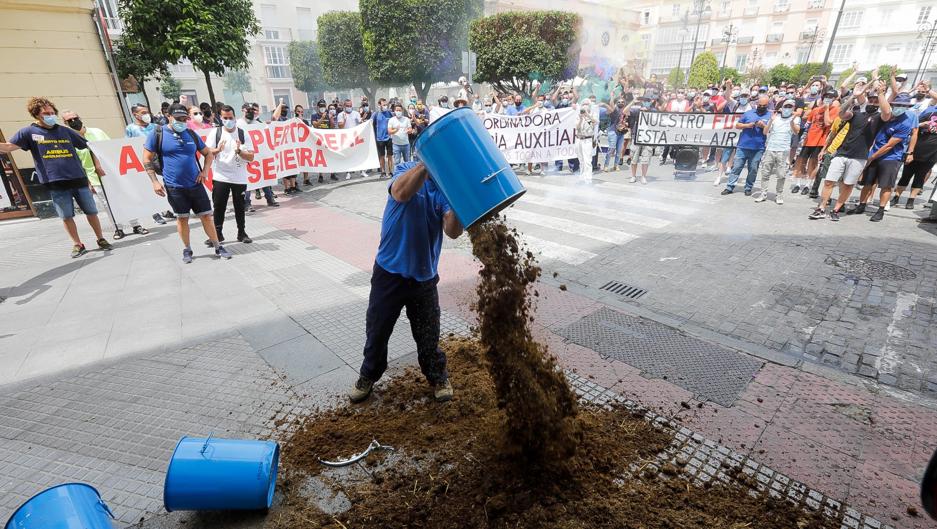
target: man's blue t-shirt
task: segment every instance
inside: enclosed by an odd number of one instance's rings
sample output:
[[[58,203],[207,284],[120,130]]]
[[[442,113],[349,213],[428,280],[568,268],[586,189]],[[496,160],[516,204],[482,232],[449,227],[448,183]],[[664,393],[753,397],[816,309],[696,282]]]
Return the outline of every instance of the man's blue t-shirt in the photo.
[[[380,111],[373,113],[373,117],[376,136],[375,135],[376,141],[382,142],[391,140],[388,130],[388,121],[393,115],[391,111],[386,110],[384,111]]]
[[[505,112],[506,115],[515,116],[519,114],[525,110],[526,106],[522,104],[519,108],[518,106],[512,103],[506,107]]]
[[[162,174],[164,185],[169,187],[192,188],[198,185],[196,181],[200,172],[195,153],[204,149],[205,145],[202,139],[190,129],[177,133],[168,126],[162,126]],[[147,136],[144,146],[149,152],[157,153],[156,142],[156,135],[155,130]]]
[[[389,192],[396,178],[419,164],[413,161],[400,163],[395,167],[393,177],[388,185],[388,195],[382,220],[380,243],[375,262],[389,272],[419,281],[425,281],[436,278],[441,249],[443,232],[443,217],[451,208],[446,198],[431,179],[427,179],[422,188],[406,203],[397,202]]]
[[[130,123],[132,124],[127,125],[125,129],[126,137],[144,137],[148,135],[156,129],[157,125],[154,123],[149,123],[144,127],[135,123]]]
[[[901,142],[896,145],[887,153],[881,156],[878,160],[896,160],[903,161],[909,143],[909,139],[913,130],[918,126],[917,119],[913,112],[906,112],[902,117],[893,117],[890,121],[883,123],[876,137],[870,150],[870,154],[874,153],[886,144],[892,138],[900,138]]]
[[[751,128],[743,129],[740,135],[737,147],[742,149],[757,150],[765,150],[766,137],[763,133],[764,129],[756,126]],[[763,121],[767,124],[771,118],[771,113],[766,111],[763,115],[759,115],[756,110],[752,109],[744,113],[738,123],[748,124],[746,123],[755,123],[759,121]]]
[[[78,156],[76,149],[87,149],[88,145],[85,139],[78,133],[68,127],[55,125],[50,129],[46,129],[34,123],[19,130],[10,138],[10,142],[31,153],[37,175],[41,183],[45,184],[70,180],[86,179],[87,175]]]

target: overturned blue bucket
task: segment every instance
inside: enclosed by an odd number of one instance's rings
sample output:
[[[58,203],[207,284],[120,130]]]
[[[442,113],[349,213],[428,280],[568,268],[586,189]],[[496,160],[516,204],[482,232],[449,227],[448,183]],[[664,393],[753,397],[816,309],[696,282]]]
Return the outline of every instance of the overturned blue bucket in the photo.
[[[167,511],[194,510],[255,510],[270,509],[275,489],[279,456],[279,445],[272,441],[242,440],[212,438],[198,438],[183,436],[177,444],[168,467],[164,488],[164,506]]]
[[[45,490],[35,495],[17,509],[6,523],[5,529],[112,529],[111,519],[113,515],[95,488],[84,483],[65,483]]]
[[[452,111],[435,121],[420,133],[415,142],[415,149],[435,182],[447,199],[462,225],[467,228],[494,215],[518,199],[526,191],[513,170],[474,111],[466,106]]]

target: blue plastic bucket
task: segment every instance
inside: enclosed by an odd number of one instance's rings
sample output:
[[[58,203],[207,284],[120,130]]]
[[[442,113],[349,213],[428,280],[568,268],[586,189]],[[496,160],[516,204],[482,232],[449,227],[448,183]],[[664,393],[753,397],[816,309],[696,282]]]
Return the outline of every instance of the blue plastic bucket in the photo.
[[[212,438],[196,438],[183,436],[177,444],[168,467],[164,487],[164,506],[167,511],[190,510],[256,510],[267,509],[271,506],[275,489],[279,456],[279,445],[273,441],[239,440]]]
[[[112,529],[111,519],[113,515],[95,488],[84,483],[66,483],[49,488],[35,495],[17,509],[6,523],[5,529]]]
[[[435,182],[447,199],[462,225],[467,228],[494,215],[518,199],[526,191],[508,162],[499,150],[481,121],[469,107],[463,107],[452,111],[435,121],[420,133],[415,142],[415,149]]]

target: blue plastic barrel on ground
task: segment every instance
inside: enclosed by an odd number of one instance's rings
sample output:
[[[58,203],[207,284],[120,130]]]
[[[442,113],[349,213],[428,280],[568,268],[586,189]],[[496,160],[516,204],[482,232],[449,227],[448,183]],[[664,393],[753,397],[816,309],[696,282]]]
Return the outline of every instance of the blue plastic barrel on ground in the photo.
[[[16,510],[6,523],[5,529],[112,529],[111,519],[113,516],[95,488],[83,483],[66,483],[45,490],[35,495]]]
[[[415,142],[415,149],[438,187],[446,197],[459,220],[465,228],[492,216],[512,203],[525,193],[525,189],[477,115],[467,106],[450,112],[435,121],[420,133]]]
[[[255,510],[268,509],[272,503],[276,483],[279,455],[279,445],[272,441],[240,440],[213,438],[196,438],[185,436],[178,443],[170,461],[164,486],[164,505],[167,511],[190,510]]]

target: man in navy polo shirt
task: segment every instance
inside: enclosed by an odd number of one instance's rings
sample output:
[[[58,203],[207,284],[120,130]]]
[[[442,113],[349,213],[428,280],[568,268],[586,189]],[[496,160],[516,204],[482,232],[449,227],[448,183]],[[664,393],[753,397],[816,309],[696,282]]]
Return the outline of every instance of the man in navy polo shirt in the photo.
[[[193,252],[190,245],[189,218],[193,213],[200,218],[204,230],[218,257],[229,259],[233,256],[220,244],[214,223],[212,206],[203,184],[213,160],[213,153],[196,133],[187,127],[189,113],[185,106],[177,103],[169,107],[170,123],[154,131],[147,137],[144,147],[144,166],[151,180],[154,192],[159,196],[166,196],[177,219],[177,230],[184,245],[183,262],[187,264],[193,261]],[[195,153],[200,152],[204,157],[204,165],[200,166]],[[163,182],[157,177],[157,159],[162,172]]]
[[[759,165],[765,149],[766,137],[764,132],[771,117],[768,108],[770,98],[766,95],[760,95],[755,109],[745,112],[736,124],[736,129],[742,129],[737,146],[733,167],[730,172],[726,188],[722,191],[721,195],[727,195],[732,193],[743,169],[747,164],[748,172],[744,189],[745,196],[750,196],[758,173]]]
[[[74,205],[76,201],[85,215],[96,236],[98,248],[111,251],[112,247],[103,236],[87,173],[83,167],[76,149],[88,149],[88,144],[82,135],[68,127],[63,127],[57,123],[58,110],[52,102],[43,97],[31,97],[27,104],[27,110],[36,122],[17,131],[8,143],[0,143],[0,153],[9,153],[19,149],[29,151],[33,157],[36,174],[39,180],[49,192],[55,209],[73,243],[72,258],[79,257],[87,251],[80,239],[74,218],[75,212]],[[91,156],[97,176],[105,175],[97,159],[92,152]]]
[[[908,112],[912,105],[911,97],[905,93],[900,93],[890,102],[884,97],[879,97],[881,122],[869,153],[861,181],[863,187],[860,196],[860,204],[866,204],[872,196],[876,185],[880,190],[879,208],[869,220],[875,222],[883,220],[886,206],[898,179],[898,174],[902,168],[912,132],[918,127],[917,117],[912,112]]]
[[[393,163],[392,140],[388,130],[388,122],[393,115],[392,111],[388,106],[385,98],[378,99],[378,107],[377,111],[373,113],[373,124],[375,132],[375,136],[380,164],[381,173],[380,178],[389,177],[393,169]]]
[[[388,195],[382,221],[381,238],[373,269],[366,321],[366,340],[359,380],[348,394],[353,403],[364,401],[371,393],[374,384],[387,369],[388,343],[402,308],[406,307],[418,353],[418,359],[422,372],[432,386],[436,401],[446,401],[452,399],[453,391],[446,368],[446,356],[438,347],[440,328],[440,311],[437,287],[439,279],[437,272],[443,233],[453,239],[461,235],[463,228],[445,197],[431,179],[423,163],[405,162],[397,166],[388,187]]]

